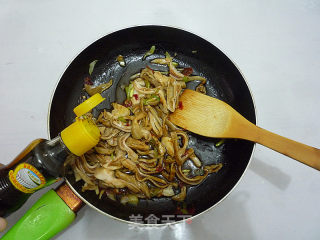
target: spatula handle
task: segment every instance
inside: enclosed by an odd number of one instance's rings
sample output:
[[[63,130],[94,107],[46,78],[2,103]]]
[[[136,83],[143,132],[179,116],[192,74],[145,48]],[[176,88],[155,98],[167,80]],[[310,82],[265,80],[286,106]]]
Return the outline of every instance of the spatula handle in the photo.
[[[315,148],[295,141],[289,139],[273,133],[259,127],[256,127],[255,132],[256,133],[253,140],[254,141],[274,150],[307,165],[320,171],[320,149]]]

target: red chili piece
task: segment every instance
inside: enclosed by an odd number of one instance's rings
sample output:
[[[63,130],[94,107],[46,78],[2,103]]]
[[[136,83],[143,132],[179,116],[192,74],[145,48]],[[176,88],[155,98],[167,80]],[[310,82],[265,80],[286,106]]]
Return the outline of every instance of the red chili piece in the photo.
[[[139,98],[138,94],[133,94],[133,96],[137,101]]]
[[[157,172],[160,172],[164,169],[163,166],[158,166],[156,169]]]
[[[181,111],[183,108],[183,103],[180,101],[179,100],[178,107]]]
[[[188,68],[184,68],[182,72],[183,75],[188,76],[192,74],[193,73],[193,69],[189,67]]]
[[[93,83],[90,78],[91,77],[87,77],[84,79],[84,83],[88,85],[93,85]]]
[[[148,65],[145,67],[152,71],[153,74],[155,72],[153,71],[155,70],[151,69]]]
[[[129,100],[125,100],[124,102],[124,106],[127,107],[131,107],[132,106],[132,102]]]
[[[190,151],[190,149],[188,149],[181,155],[181,159],[182,158],[188,155]]]

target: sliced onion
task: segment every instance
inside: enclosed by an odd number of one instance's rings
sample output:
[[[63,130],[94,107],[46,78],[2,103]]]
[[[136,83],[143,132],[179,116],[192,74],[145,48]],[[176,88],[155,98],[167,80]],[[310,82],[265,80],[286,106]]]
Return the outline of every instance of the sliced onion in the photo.
[[[120,203],[124,205],[128,203],[129,204],[137,206],[136,205],[138,204],[139,200],[137,196],[133,194],[129,194],[127,195],[123,195],[125,196],[121,197]]]
[[[176,201],[180,201],[180,202],[185,200],[186,196],[186,186],[184,186],[181,188],[181,192],[178,194],[172,197],[172,199]]]

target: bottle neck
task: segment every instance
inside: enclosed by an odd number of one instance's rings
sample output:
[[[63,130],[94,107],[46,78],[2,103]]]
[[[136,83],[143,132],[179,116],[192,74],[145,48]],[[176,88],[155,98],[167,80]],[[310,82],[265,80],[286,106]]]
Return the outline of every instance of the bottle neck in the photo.
[[[46,146],[47,144],[47,157],[54,159],[56,159],[59,165],[63,163],[67,157],[67,156],[71,154],[71,153],[62,140],[59,134],[58,136],[52,139],[47,141]]]
[[[48,154],[53,157],[60,154],[65,153],[69,154],[71,153],[69,149],[66,146],[61,138],[61,137],[59,134],[58,136],[52,139],[47,141],[47,146],[48,144],[50,151],[49,149]]]
[[[39,158],[42,163],[50,174],[53,176],[62,176],[63,174],[63,165],[65,161],[67,158],[71,153],[67,147],[65,145],[62,140],[60,136],[56,137],[39,144],[40,145],[38,150]]]

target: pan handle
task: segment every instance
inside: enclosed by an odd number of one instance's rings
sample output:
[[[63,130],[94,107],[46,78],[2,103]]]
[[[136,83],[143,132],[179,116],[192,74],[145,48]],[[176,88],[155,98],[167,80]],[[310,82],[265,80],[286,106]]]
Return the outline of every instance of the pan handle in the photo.
[[[49,239],[70,225],[76,217],[76,212],[82,207],[82,202],[79,198],[76,204],[75,201],[74,194],[66,184],[62,184],[56,191],[52,190],[49,191],[42,196],[26,213],[1,239],[6,240],[45,240]],[[69,201],[77,208],[70,207],[68,203],[68,197],[70,200],[70,196],[73,200]]]

